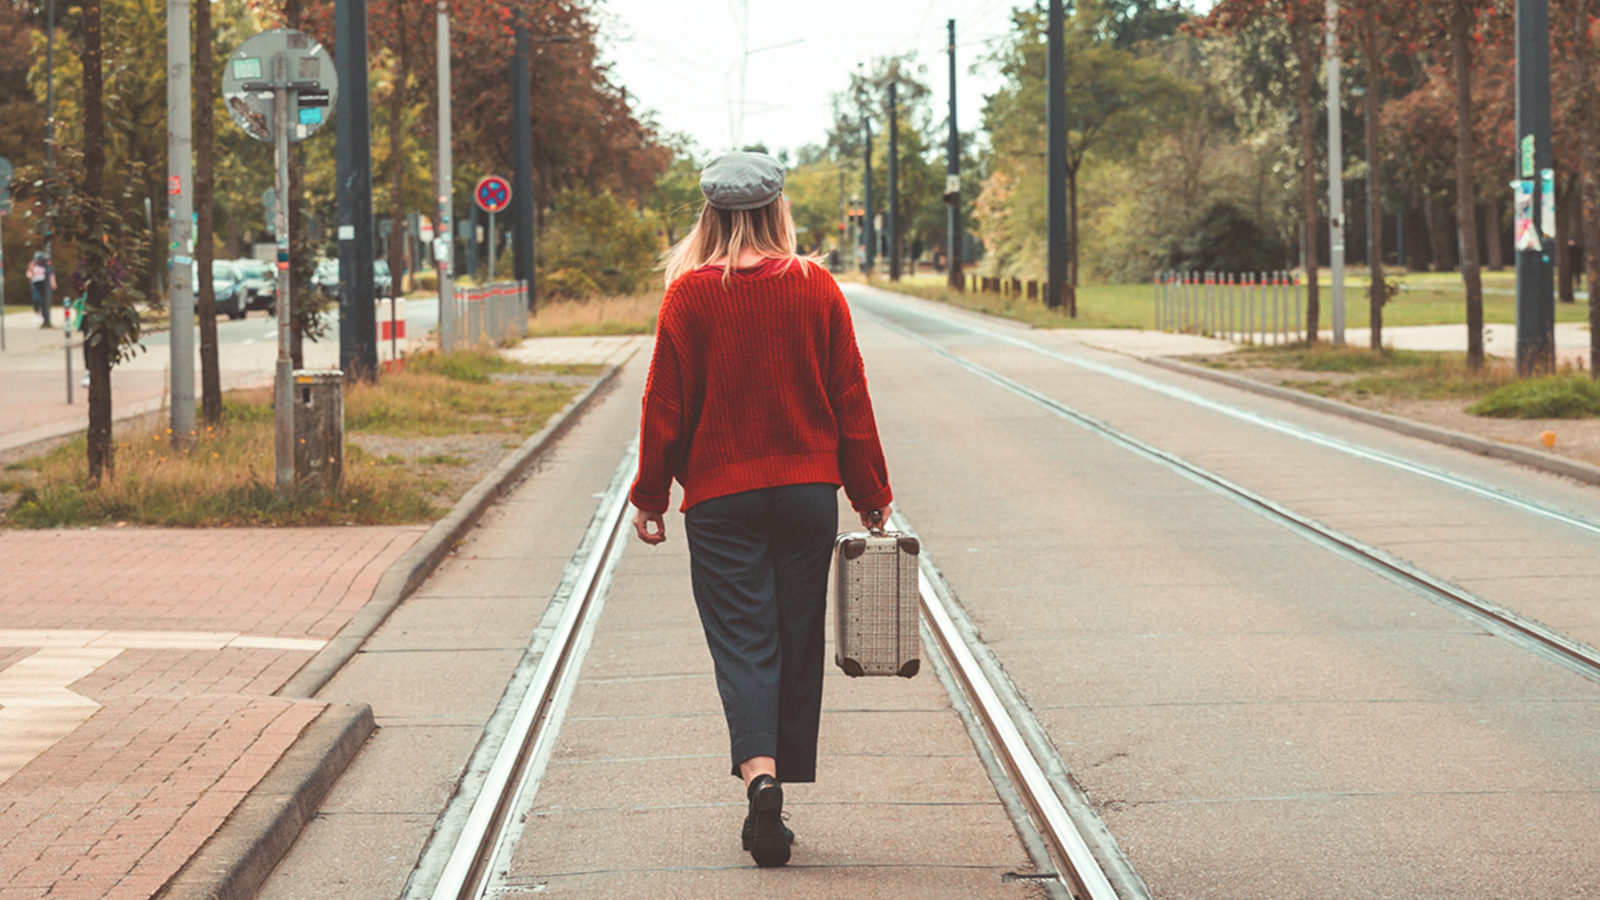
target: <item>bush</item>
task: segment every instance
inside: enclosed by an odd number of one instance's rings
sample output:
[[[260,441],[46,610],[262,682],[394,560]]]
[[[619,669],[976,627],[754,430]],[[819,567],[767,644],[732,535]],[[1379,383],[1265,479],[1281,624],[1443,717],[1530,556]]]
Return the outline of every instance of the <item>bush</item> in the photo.
[[[539,247],[542,298],[554,299],[583,299],[592,295],[632,295],[655,277],[655,266],[660,244],[654,227],[638,212],[606,191],[593,192],[583,189],[570,189],[560,192],[543,230]]]
[[[1166,266],[1171,269],[1193,271],[1255,272],[1279,269],[1286,265],[1287,251],[1280,241],[1237,206],[1226,202],[1212,204],[1198,220],[1189,234],[1176,242],[1168,252]]]
[[[1499,418],[1547,418],[1568,419],[1600,416],[1600,383],[1583,374],[1571,373],[1517,381],[1500,388],[1469,408],[1471,414]]]

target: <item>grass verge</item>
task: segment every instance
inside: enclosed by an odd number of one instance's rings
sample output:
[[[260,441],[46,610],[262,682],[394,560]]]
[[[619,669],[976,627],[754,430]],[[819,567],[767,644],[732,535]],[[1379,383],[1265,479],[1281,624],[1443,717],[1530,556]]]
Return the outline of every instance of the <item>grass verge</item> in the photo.
[[[1479,400],[1468,411],[1475,415],[1502,418],[1578,419],[1600,416],[1600,383],[1584,373],[1564,373],[1556,375],[1527,379],[1507,384]]]
[[[1300,343],[1279,346],[1246,348],[1226,355],[1201,359],[1201,363],[1214,368],[1270,370],[1269,381],[1329,398],[1358,403],[1372,398],[1476,401],[1517,384],[1514,367],[1507,361],[1492,358],[1478,371],[1468,367],[1464,353],[1383,349],[1379,351],[1353,346],[1336,347],[1323,343],[1310,346]]]
[[[662,291],[651,291],[623,296],[599,297],[573,301],[542,302],[530,323],[530,336],[636,335],[653,333],[662,296]]]
[[[1038,328],[1153,328],[1155,321],[1155,286],[1148,284],[1081,285],[1077,292],[1078,318],[1047,309],[1040,300],[950,290],[940,275],[922,275],[905,278],[895,284],[879,277],[873,283],[879,287],[1027,323]],[[1452,273],[1411,273],[1392,278],[1406,286],[1383,307],[1384,326],[1465,324],[1465,301],[1459,275]],[[1353,329],[1370,328],[1370,307],[1364,283],[1350,278],[1345,286],[1346,326]],[[1515,296],[1504,293],[1484,294],[1484,316],[1487,323],[1515,323]],[[1587,323],[1588,303],[1555,303],[1556,322]],[[1330,286],[1323,282],[1320,294],[1320,329],[1325,332],[1331,327]]]
[[[595,376],[601,367],[550,367],[521,364],[484,351],[414,355],[403,372],[384,376],[379,382],[349,384],[344,395],[346,432],[343,491],[336,497],[297,495],[280,501],[274,493],[274,425],[270,390],[229,392],[225,397],[223,424],[203,429],[188,451],[173,451],[168,429],[147,427],[123,435],[115,442],[115,478],[97,488],[88,485],[84,438],[80,437],[39,456],[7,465],[0,473],[0,494],[17,498],[0,516],[0,526],[38,528],[131,524],[202,527],[271,525],[396,524],[427,522],[436,519],[509,450],[538,430],[583,388],[574,375]]]

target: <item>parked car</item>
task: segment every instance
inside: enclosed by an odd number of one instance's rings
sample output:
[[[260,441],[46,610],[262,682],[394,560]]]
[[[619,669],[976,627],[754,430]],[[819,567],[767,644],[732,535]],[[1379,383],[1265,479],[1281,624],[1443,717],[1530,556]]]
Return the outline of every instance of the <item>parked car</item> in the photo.
[[[339,289],[339,271],[340,265],[338,259],[324,259],[319,261],[312,278],[313,288],[331,297],[336,297]],[[387,261],[378,258],[374,263],[373,281],[375,297],[386,298],[392,294],[392,279]]]
[[[247,309],[273,309],[276,301],[276,275],[271,264],[265,261],[251,258],[232,261],[233,265],[243,277],[242,289]]]
[[[336,297],[338,293],[339,281],[339,260],[323,258],[317,262],[312,278],[313,289],[320,292],[329,297]]]
[[[247,314],[247,300],[243,292],[244,276],[233,264],[227,261],[212,261],[212,282],[217,312],[235,320],[244,318]],[[195,299],[198,304],[198,291]]]

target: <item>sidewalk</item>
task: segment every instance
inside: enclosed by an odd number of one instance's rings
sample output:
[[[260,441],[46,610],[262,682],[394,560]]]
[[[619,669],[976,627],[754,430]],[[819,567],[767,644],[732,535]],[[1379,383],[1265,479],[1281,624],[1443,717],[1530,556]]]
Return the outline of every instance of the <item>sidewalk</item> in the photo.
[[[333,703],[275,694],[364,608],[385,572],[430,530],[418,525],[389,527],[200,529],[115,528],[0,532],[0,725],[0,900],[37,897],[144,898],[152,896],[180,870],[315,722],[326,721]],[[24,350],[7,321],[6,382],[48,349]],[[11,397],[13,407],[0,407],[0,446],[15,445],[16,424],[7,411],[27,405]],[[609,353],[638,337],[595,345]],[[61,332],[34,328],[49,341]]]
[[[424,527],[194,530],[140,529],[0,532],[0,620],[7,624],[0,632],[0,897],[149,898],[195,852],[328,704],[272,696],[365,602],[386,567],[422,535]]]

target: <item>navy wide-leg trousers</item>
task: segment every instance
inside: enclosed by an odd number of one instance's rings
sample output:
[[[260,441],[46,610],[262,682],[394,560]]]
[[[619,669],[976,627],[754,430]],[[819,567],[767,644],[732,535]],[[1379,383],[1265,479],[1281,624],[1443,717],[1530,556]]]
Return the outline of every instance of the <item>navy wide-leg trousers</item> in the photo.
[[[709,647],[729,730],[733,774],[738,776],[740,762],[759,756],[775,757],[780,782],[814,782],[824,665],[826,585],[838,515],[836,485],[804,484],[747,491],[703,501],[685,513],[694,595]]]

